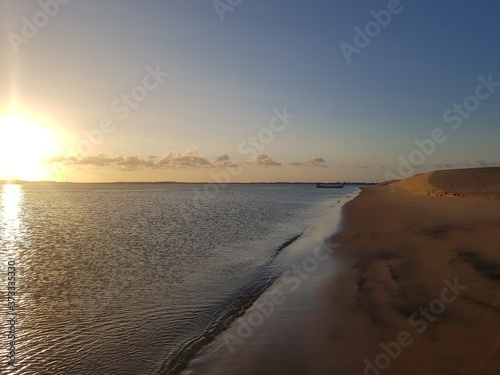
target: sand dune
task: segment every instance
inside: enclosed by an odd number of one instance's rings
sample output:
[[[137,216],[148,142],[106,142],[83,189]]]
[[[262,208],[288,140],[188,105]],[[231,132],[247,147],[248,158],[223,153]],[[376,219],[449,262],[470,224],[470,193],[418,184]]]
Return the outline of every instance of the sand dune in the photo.
[[[456,196],[500,198],[500,167],[491,168],[475,168],[437,171],[419,175],[413,177],[393,184],[393,186],[409,193],[449,197]]]

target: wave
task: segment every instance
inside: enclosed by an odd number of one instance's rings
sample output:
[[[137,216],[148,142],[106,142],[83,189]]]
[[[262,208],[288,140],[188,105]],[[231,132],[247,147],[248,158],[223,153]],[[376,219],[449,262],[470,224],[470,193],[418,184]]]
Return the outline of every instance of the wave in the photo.
[[[259,281],[245,287],[236,293],[236,299],[229,309],[224,311],[215,321],[212,325],[198,336],[186,343],[172,355],[168,359],[162,366],[159,372],[160,375],[171,375],[180,374],[199,351],[204,347],[212,342],[216,337],[229,328],[232,323],[246,312],[254,303],[281,275],[281,271],[274,267],[277,272],[271,275],[268,275],[265,281]],[[303,232],[290,238],[277,247],[265,266],[264,267],[270,266],[278,255],[282,251],[302,236]]]
[[[277,248],[274,253],[269,259],[269,263],[272,263],[282,250],[289,246],[294,242],[300,237],[302,236],[304,232],[301,233],[293,237],[286,241]]]

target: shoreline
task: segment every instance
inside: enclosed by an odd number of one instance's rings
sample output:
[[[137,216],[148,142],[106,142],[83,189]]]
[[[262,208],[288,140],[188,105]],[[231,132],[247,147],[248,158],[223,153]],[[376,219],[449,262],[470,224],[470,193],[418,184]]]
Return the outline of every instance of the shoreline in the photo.
[[[399,182],[366,188],[343,207],[342,226],[331,241],[340,245],[334,249],[329,266],[334,268],[328,281],[314,286],[321,289],[307,296],[298,294],[295,302],[276,311],[271,320],[261,328],[233,354],[215,350],[203,365],[188,374],[310,374],[421,375],[466,374],[497,375],[500,371],[500,294],[498,289],[500,282],[500,207],[499,194],[500,168],[479,169],[436,172],[418,176]],[[297,308],[311,302],[314,308]]]
[[[235,305],[223,312],[214,322],[214,323],[205,330],[196,338],[188,342],[163,363],[158,374],[176,374],[181,373],[187,367],[189,363],[197,354],[201,350],[212,342],[220,334],[226,330],[232,323],[246,312],[274,283],[280,276],[268,274],[269,279],[262,283],[249,286],[250,293],[241,294]],[[288,239],[276,247],[275,252],[270,258],[268,262],[270,263],[285,249],[290,246],[304,234],[300,233]]]
[[[310,316],[316,307],[316,301],[322,288],[331,278],[335,268],[334,260],[331,256],[331,236],[338,231],[342,207],[359,194],[359,190],[341,198],[333,198],[329,210],[328,219],[317,220],[314,226],[286,248],[286,251],[280,251],[271,259],[281,275],[256,301],[223,332],[196,354],[182,374],[260,374],[259,363],[253,360],[273,351],[277,356],[270,361],[274,363],[290,360],[288,350],[298,350],[294,344],[302,340],[288,340],[291,346],[280,348],[283,338],[300,337],[304,316]],[[275,370],[281,366],[269,365],[270,373],[280,373]]]

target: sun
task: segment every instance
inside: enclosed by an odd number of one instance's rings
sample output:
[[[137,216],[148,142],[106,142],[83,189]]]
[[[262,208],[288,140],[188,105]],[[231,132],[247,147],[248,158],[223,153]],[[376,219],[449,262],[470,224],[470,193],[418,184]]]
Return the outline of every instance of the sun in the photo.
[[[56,154],[59,150],[59,146],[56,134],[49,125],[44,123],[41,119],[34,116],[21,115],[16,113],[5,116],[0,118],[0,180],[25,180],[29,181],[38,180],[42,180],[47,176],[48,165],[44,162],[47,158]]]

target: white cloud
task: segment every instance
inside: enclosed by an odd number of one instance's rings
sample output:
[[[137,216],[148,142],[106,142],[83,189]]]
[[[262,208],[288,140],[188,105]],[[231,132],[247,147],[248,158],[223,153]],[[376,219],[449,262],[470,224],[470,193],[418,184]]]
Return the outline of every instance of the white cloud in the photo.
[[[54,163],[63,163],[67,165],[87,166],[100,168],[107,167],[111,167],[128,170],[145,169],[154,169],[169,168],[173,169],[180,168],[230,168],[239,166],[233,162],[227,154],[222,155],[211,161],[206,158],[202,157],[199,151],[194,149],[190,149],[181,154],[170,152],[164,155],[153,155],[143,158],[137,155],[123,156],[113,156],[102,154],[91,156],[78,158],[74,157],[65,157],[57,156],[45,161],[49,164]]]
[[[272,159],[268,154],[262,153],[257,155],[256,154],[255,158],[247,160],[248,164],[250,164],[260,166],[281,166],[282,164],[281,162],[277,162]]]
[[[289,164],[296,167],[323,167],[327,168],[329,166],[328,165],[325,159],[320,157],[309,157],[311,158],[307,158],[305,162],[293,162]]]

